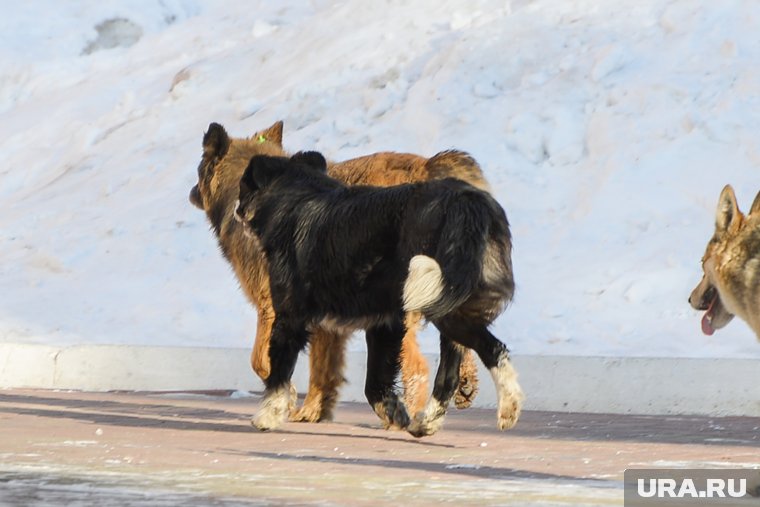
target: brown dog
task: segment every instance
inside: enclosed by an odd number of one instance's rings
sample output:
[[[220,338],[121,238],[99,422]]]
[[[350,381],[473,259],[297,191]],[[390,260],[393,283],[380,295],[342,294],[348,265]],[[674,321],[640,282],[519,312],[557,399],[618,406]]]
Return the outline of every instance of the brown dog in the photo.
[[[206,213],[216,235],[223,254],[233,267],[243,290],[258,312],[258,323],[251,359],[252,368],[263,380],[269,376],[269,341],[274,315],[269,287],[266,261],[258,242],[244,235],[241,225],[233,218],[234,206],[238,196],[240,178],[253,155],[286,156],[282,143],[283,123],[279,121],[249,138],[230,138],[221,125],[211,124],[203,140],[203,157],[198,169],[198,182],[190,191],[190,201]],[[418,155],[384,152],[329,165],[329,174],[349,184],[385,186],[449,177],[460,178],[482,189],[488,188],[477,161],[464,152],[446,151],[428,159]],[[314,329],[310,342],[310,377],[309,388],[302,408],[291,414],[291,420],[313,422],[331,419],[339,387],[343,382],[345,348],[350,333],[334,329]],[[420,324],[420,315],[408,315],[407,331],[402,344],[401,367],[405,403],[412,414],[424,408],[428,390],[428,365],[416,341],[416,332]],[[458,409],[469,406],[477,392],[477,368],[470,352],[463,359],[460,374],[461,381],[455,400]]]
[[[726,184],[720,195],[716,212],[715,231],[708,243],[702,260],[703,276],[689,297],[689,301],[694,309],[705,311],[701,323],[703,332],[708,335],[725,326],[737,315],[749,325],[760,340],[760,192],[755,198],[747,215],[740,211],[733,188]]]

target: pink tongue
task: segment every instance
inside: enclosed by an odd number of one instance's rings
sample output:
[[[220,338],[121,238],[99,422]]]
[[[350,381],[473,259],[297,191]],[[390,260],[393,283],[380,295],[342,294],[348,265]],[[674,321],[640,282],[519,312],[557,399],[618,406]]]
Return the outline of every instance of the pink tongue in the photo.
[[[715,330],[712,326],[711,322],[713,317],[713,308],[717,299],[717,294],[712,300],[701,321],[702,332],[706,335],[714,335]]]
[[[712,311],[711,313],[712,307],[704,315],[701,321],[702,332],[706,335],[714,335],[715,329],[711,325]]]

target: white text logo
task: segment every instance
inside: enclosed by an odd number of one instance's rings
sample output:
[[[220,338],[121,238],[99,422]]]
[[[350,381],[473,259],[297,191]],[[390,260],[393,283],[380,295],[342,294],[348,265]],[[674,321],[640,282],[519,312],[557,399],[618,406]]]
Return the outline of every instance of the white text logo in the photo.
[[[643,498],[723,498],[730,497],[737,498],[745,496],[747,492],[746,479],[706,479],[706,488],[701,490],[697,488],[693,480],[687,478],[680,481],[668,478],[654,479],[644,479],[638,478],[638,495]]]

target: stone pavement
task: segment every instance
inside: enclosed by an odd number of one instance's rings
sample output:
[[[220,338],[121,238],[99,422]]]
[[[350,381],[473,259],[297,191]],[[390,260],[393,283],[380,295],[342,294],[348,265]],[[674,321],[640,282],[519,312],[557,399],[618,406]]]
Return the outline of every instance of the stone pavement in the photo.
[[[242,397],[229,393],[94,393],[12,389],[0,391],[0,505],[196,506],[213,505],[343,505],[347,506],[456,504],[461,505],[622,505],[622,475],[626,468],[676,467],[683,468],[760,467],[760,418],[738,417],[645,416],[542,412],[525,412],[515,429],[502,433],[495,429],[495,411],[486,409],[451,410],[441,433],[419,440],[403,432],[384,431],[367,405],[355,403],[340,404],[333,423],[309,424],[289,423],[276,432],[260,433],[252,429],[248,419],[255,411],[259,397]]]

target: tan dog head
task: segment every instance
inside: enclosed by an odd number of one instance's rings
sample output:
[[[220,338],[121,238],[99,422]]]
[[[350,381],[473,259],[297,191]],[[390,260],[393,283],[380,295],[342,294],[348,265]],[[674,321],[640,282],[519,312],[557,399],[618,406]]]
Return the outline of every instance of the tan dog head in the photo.
[[[267,129],[257,132],[249,138],[230,138],[223,126],[217,123],[211,123],[203,138],[203,152],[202,159],[198,167],[198,182],[190,191],[189,199],[192,204],[208,213],[213,223],[214,219],[211,215],[217,206],[226,205],[230,198],[234,201],[237,196],[238,183],[249,160],[255,155],[284,155],[282,143],[283,121],[277,121]],[[234,195],[225,195],[232,191]]]
[[[748,277],[754,277],[754,273],[748,273],[746,260],[760,249],[760,243],[754,245],[757,235],[747,225],[751,217],[755,217],[760,214],[760,192],[755,199],[747,217],[739,209],[733,189],[730,185],[726,185],[720,195],[716,212],[715,233],[708,243],[702,260],[703,274],[702,279],[692,292],[688,301],[694,309],[705,311],[701,324],[704,333],[710,335],[730,322],[735,313],[746,319],[747,310],[758,296],[754,294],[748,294],[746,281]]]

